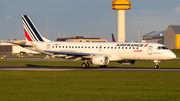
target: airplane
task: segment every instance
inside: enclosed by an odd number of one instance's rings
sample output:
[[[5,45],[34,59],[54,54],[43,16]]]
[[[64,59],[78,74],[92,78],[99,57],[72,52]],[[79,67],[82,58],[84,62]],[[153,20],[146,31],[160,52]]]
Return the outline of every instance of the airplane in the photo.
[[[49,55],[59,55],[63,56],[67,59],[74,58],[76,62],[77,61],[81,60],[85,62],[81,64],[82,69],[83,68],[89,68],[89,63],[91,63],[94,65],[100,66],[102,68],[106,68],[110,61],[111,62],[117,62],[121,64],[122,65],[133,65],[138,60],[149,60],[154,61],[155,65],[154,64],[154,68],[159,68],[159,64],[158,66],[159,61],[166,60],[175,59],[176,55],[164,45],[157,43],[143,43],[123,42],[53,42],[49,40],[42,36],[33,23],[28,15],[22,15],[22,19],[25,35],[27,41],[26,44],[18,44],[21,46],[25,48]]]

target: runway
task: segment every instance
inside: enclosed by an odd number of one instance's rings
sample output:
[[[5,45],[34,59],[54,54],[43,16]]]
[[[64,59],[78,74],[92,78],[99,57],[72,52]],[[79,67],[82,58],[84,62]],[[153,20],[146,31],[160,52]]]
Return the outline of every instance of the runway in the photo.
[[[0,71],[120,71],[118,72],[123,71],[138,71],[153,72],[180,72],[180,68],[161,68],[157,69],[151,68],[116,68],[112,67],[108,68],[88,68],[72,67],[0,67]]]

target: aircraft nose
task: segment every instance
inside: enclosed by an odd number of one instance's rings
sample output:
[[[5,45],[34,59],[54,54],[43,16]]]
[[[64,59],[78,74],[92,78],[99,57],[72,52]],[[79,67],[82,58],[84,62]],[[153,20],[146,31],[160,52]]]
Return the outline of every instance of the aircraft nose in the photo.
[[[176,57],[176,53],[175,55],[172,51],[171,55],[170,53],[169,56],[171,59],[175,59]]]

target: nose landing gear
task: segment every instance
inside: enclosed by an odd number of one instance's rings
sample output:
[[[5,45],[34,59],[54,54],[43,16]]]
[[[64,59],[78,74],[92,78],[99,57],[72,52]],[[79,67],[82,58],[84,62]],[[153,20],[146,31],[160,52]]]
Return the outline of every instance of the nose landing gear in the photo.
[[[154,68],[156,69],[160,68],[159,67],[158,63],[161,61],[155,60],[154,61],[155,65]]]

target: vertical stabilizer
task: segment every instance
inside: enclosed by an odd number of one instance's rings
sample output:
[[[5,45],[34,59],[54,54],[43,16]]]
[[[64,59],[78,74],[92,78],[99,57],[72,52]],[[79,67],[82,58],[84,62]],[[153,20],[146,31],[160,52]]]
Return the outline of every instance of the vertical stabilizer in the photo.
[[[41,35],[33,23],[29,17],[30,16],[24,15],[22,15],[23,26],[24,28],[25,36],[27,41],[32,42],[49,42],[51,41],[47,39],[41,36]]]
[[[114,37],[113,33],[111,33],[112,37],[112,42],[116,42]]]

